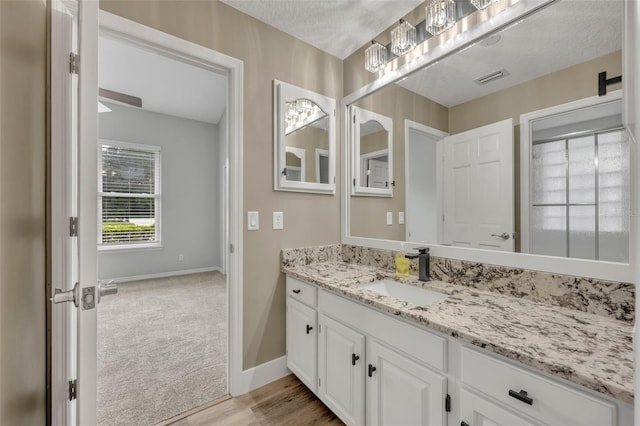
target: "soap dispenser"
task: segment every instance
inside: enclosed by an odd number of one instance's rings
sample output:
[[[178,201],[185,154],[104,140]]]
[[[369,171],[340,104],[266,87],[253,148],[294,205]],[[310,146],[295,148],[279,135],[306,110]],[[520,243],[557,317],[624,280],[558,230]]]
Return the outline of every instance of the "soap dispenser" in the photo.
[[[407,255],[404,243],[401,243],[401,251],[396,254],[395,259],[396,273],[396,277],[401,278],[405,278],[409,276],[410,260],[406,257]]]

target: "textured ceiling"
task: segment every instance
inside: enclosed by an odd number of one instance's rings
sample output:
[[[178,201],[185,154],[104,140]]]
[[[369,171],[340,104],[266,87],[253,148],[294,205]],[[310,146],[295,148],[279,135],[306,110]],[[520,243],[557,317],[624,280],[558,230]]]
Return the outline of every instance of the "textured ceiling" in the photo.
[[[232,7],[339,58],[343,60],[423,2],[424,0],[232,0],[220,0]]]
[[[142,98],[142,109],[149,111],[211,123],[218,123],[226,108],[227,88],[226,76],[172,59],[122,41],[100,37],[99,42],[98,67],[98,87]]]
[[[621,0],[562,0],[529,17],[517,25],[500,32],[500,41],[487,47],[481,42],[426,69],[415,73],[397,84],[448,107],[456,105],[607,54],[622,49],[622,30],[623,4]],[[509,75],[480,86],[473,80],[500,69],[505,69]],[[594,92],[597,79],[594,75]]]

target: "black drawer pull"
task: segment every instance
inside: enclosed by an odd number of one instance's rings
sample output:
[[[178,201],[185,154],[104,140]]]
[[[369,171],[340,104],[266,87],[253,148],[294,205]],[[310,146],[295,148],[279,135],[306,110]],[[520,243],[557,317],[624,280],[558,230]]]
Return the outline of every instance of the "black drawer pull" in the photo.
[[[359,356],[354,353],[352,353],[352,359],[351,357],[352,362],[352,366],[355,366],[356,364],[356,360],[357,362],[360,358]]]
[[[306,325],[306,334],[310,334],[310,331],[313,330],[313,327],[309,325]]]
[[[529,397],[526,391],[522,390],[520,392],[516,392],[513,390],[509,390],[508,394],[512,397],[529,405],[533,405],[533,399]]]
[[[295,289],[291,291],[293,291],[293,293],[298,294],[302,291],[299,289]]]
[[[373,376],[373,372],[377,371],[376,370],[376,366],[375,368],[372,364],[369,364],[368,367],[368,376],[371,377]]]
[[[461,421],[460,426],[469,426],[469,424],[464,421]]]

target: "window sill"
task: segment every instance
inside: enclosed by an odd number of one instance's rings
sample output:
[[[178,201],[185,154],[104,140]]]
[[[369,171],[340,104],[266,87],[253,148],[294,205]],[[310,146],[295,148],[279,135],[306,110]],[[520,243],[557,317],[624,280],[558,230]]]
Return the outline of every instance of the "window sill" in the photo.
[[[144,251],[159,250],[163,249],[165,247],[159,242],[157,243],[140,244],[130,245],[132,244],[124,245],[98,245],[98,252],[105,252],[103,253],[115,252],[119,253],[134,252]]]

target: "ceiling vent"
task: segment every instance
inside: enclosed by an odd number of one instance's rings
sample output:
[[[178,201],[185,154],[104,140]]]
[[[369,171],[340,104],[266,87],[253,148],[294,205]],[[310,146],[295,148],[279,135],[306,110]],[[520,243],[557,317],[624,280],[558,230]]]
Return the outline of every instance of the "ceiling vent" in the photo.
[[[510,73],[504,69],[499,69],[501,70],[494,71],[490,73],[483,76],[477,78],[473,80],[476,84],[481,85],[483,85],[496,80],[507,76],[511,74]]]

